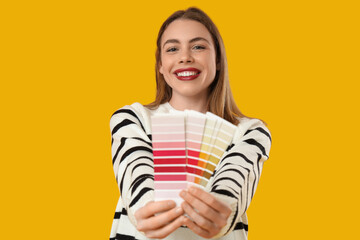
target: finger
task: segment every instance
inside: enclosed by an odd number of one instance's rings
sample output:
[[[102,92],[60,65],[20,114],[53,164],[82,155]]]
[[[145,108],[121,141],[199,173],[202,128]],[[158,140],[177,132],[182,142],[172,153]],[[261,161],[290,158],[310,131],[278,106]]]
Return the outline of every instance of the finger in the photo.
[[[171,222],[175,219],[180,216],[184,213],[182,207],[178,207],[162,213],[158,215],[151,217],[147,219],[143,219],[139,221],[138,222],[137,226],[137,230],[145,232],[151,230],[158,229],[166,225],[170,222]]]
[[[231,210],[229,206],[216,198],[216,197],[209,193],[199,188],[194,186],[190,186],[188,190],[192,195],[200,199],[208,205],[210,206],[222,214],[227,218],[231,213]]]
[[[204,230],[208,231],[209,232],[215,229],[218,229],[218,226],[213,223],[213,222],[202,216],[191,207],[187,202],[183,202],[182,205],[183,208],[186,214],[200,227]]]
[[[196,198],[199,196],[195,196],[193,195],[188,191],[183,191],[185,192],[181,192],[181,196],[183,196],[184,200],[199,213],[203,217],[210,221],[210,222],[214,223],[214,226],[221,228],[227,224],[227,219],[229,215],[227,212],[219,212],[213,208],[214,207],[207,205],[202,199]],[[205,192],[207,196],[208,195],[211,195],[212,198],[213,196],[209,193]],[[227,211],[226,207],[221,211]]]
[[[148,203],[143,207],[136,211],[135,216],[136,219],[145,219],[158,213],[167,211],[175,207],[176,205],[176,203],[174,201],[170,200],[165,200],[167,201],[162,201],[150,202]]]
[[[184,224],[191,230],[196,234],[200,236],[205,238],[209,238],[212,237],[209,232],[203,229],[197,225],[189,219],[185,217]]]
[[[164,238],[170,234],[184,224],[185,217],[184,216],[180,216],[169,224],[166,225],[162,228],[155,230],[145,232],[146,237],[151,238],[160,238],[158,239]]]
[[[194,208],[204,217],[211,221],[212,221],[216,220],[219,216],[219,213],[214,210],[209,206],[201,200],[191,194],[190,192],[186,191],[182,191],[180,194],[181,197],[190,205]]]

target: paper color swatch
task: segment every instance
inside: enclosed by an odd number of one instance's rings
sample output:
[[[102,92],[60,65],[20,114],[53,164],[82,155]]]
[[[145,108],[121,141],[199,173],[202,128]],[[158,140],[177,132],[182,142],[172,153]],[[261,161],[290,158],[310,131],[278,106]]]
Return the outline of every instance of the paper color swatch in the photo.
[[[153,116],[151,117],[152,125],[152,140],[154,160],[154,173],[155,195],[155,200],[158,201],[172,199],[179,205],[182,201],[179,195],[179,192],[187,187],[186,156],[185,131],[185,115],[178,113],[176,114],[164,114]]]
[[[231,143],[237,127],[229,122],[209,112],[205,114],[190,110],[184,111],[176,111],[166,114],[156,114],[151,117],[154,166],[155,201],[173,199],[178,205],[183,201],[178,194],[182,189],[186,189],[189,184],[205,188],[222,156]]]
[[[186,115],[186,139],[187,161],[187,174],[188,172],[187,179],[188,183],[194,183],[200,180],[199,178],[202,173],[202,168],[198,166],[201,159],[199,159],[200,152],[203,135],[206,119],[206,115],[200,113],[195,111],[189,110],[185,111]]]

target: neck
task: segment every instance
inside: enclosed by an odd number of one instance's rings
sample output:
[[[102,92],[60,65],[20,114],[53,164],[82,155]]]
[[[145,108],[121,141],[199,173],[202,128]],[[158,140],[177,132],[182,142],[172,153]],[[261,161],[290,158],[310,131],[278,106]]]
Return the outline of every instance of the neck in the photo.
[[[206,113],[208,109],[207,108],[207,97],[202,97],[196,96],[192,97],[188,97],[173,95],[169,102],[170,104],[174,109],[182,111],[187,109],[188,110],[194,110],[199,112]]]

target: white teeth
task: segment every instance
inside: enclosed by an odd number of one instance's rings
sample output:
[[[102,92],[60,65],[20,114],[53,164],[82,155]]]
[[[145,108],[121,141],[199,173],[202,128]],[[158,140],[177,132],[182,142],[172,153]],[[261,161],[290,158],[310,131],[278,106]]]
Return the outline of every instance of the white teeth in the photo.
[[[188,71],[183,71],[185,72],[181,72],[177,73],[177,76],[190,76],[198,74],[196,73],[198,72]]]

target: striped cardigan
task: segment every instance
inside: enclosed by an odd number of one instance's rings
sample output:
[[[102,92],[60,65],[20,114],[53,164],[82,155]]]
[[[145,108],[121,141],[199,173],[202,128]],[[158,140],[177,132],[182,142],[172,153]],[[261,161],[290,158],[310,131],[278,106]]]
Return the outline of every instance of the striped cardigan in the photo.
[[[136,220],[133,214],[148,202],[154,200],[154,178],[150,116],[156,113],[167,113],[174,108],[168,103],[163,104],[154,110],[150,110],[138,103],[123,107],[115,112],[110,119],[110,125],[112,140],[111,150],[113,167],[116,180],[121,194],[116,209],[109,239],[122,239],[126,240],[141,239],[149,239],[136,230]],[[257,119],[241,118],[232,143],[222,157],[205,189],[230,206],[232,211],[227,224],[215,238],[223,240],[239,240],[247,239],[248,225],[246,212],[257,187],[264,162],[268,157],[271,144],[271,137],[269,131],[261,121]],[[194,240],[203,238],[195,234],[189,229],[185,227],[181,227],[164,239],[168,240],[183,239]]]

